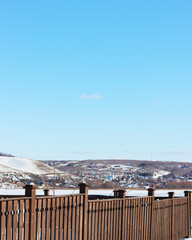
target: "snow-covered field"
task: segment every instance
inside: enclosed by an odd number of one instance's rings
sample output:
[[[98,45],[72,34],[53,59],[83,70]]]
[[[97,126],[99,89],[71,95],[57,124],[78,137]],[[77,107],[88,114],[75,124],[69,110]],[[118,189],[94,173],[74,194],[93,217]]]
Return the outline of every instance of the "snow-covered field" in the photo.
[[[184,195],[184,190],[156,190],[155,192],[155,196],[168,196],[168,192],[175,192],[175,197],[183,197]],[[0,189],[0,195],[23,195],[25,194],[25,190],[23,189]],[[89,191],[89,195],[105,195],[112,196],[113,194],[113,190],[111,189],[90,189]],[[147,190],[127,190],[126,192],[126,196],[147,196],[148,193]],[[79,193],[79,189],[64,189],[62,190],[55,190],[55,195],[64,195],[77,194]],[[39,189],[36,190],[37,194],[38,195],[42,195],[44,194],[43,190]],[[52,195],[54,194],[53,190],[50,190],[50,195]]]

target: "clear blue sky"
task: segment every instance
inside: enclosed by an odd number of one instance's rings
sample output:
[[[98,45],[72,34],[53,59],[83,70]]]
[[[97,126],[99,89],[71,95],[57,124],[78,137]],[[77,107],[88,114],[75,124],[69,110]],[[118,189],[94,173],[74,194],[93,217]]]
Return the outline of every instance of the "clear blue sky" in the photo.
[[[131,159],[192,161],[192,156],[192,4],[192,0],[130,1],[36,1],[11,1],[1,1],[0,8],[0,151],[34,159],[101,159],[118,158]]]

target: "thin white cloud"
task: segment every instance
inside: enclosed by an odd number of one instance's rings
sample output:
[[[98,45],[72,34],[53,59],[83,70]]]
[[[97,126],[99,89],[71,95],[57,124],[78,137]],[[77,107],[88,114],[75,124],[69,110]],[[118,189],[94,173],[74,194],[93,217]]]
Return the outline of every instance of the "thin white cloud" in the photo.
[[[102,96],[97,94],[93,94],[89,95],[84,94],[79,98],[84,99],[102,99],[103,97]]]
[[[192,154],[192,151],[179,151],[175,150],[177,151],[172,151],[168,150],[168,151],[163,152],[160,154],[167,155],[179,155]]]
[[[160,105],[160,103],[158,102],[153,102],[153,105]]]
[[[85,151],[74,151],[71,153],[76,154],[93,154],[91,152]]]

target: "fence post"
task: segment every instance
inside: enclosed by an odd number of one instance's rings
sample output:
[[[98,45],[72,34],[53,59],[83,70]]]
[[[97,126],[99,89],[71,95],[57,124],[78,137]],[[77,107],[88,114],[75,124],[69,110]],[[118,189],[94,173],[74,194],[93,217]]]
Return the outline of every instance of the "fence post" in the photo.
[[[187,208],[188,212],[187,216],[188,228],[188,236],[186,237],[191,237],[191,191],[184,191],[185,197],[187,197],[188,198],[187,203]]]
[[[29,239],[31,240],[35,240],[35,217],[36,211],[35,213],[36,208],[35,210],[35,205],[36,191],[37,187],[33,185],[25,185],[25,195],[26,197],[30,197],[31,198],[30,203],[30,220],[29,225],[30,223],[29,228]]]
[[[148,196],[151,196],[152,197],[151,206],[151,217],[150,232],[150,240],[154,239],[153,238],[153,234],[154,222],[154,198],[155,190],[153,188],[149,188],[148,191]]]
[[[80,194],[84,194],[84,199],[83,214],[83,235],[82,239],[85,240],[87,240],[87,226],[88,210],[88,189],[89,185],[85,183],[81,183],[78,185],[80,190]]]
[[[113,193],[114,191],[114,198],[118,198],[118,190],[114,190]]]
[[[117,195],[119,198],[122,198],[122,213],[121,228],[121,240],[124,240],[125,236],[124,238],[125,234],[125,192],[127,191],[123,190],[118,190]]]
[[[171,224],[172,222],[171,229],[171,240],[172,240],[176,239],[174,237],[174,231],[175,233],[174,228],[174,194],[176,193],[172,192],[168,192],[169,198],[172,199],[172,204],[171,219]]]
[[[44,196],[49,196],[49,189],[44,189]]]

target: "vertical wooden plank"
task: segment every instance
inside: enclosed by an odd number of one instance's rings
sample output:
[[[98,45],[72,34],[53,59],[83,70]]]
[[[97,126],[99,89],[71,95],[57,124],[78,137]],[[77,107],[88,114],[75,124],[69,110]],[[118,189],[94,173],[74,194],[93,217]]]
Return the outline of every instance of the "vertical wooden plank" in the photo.
[[[51,206],[51,199],[48,198],[46,201],[46,240],[49,240],[50,238],[50,225],[51,227],[50,222]]]
[[[71,223],[72,209],[72,196],[69,196],[68,201],[68,224],[67,235],[67,239],[70,240],[71,238]]]
[[[92,225],[91,227],[92,219],[92,202],[89,202],[88,207],[88,213],[89,211],[88,218],[88,240],[91,240],[91,229]]]
[[[147,197],[145,203],[145,224],[144,222],[145,230],[144,228],[145,236],[145,240],[148,240],[148,226],[149,222],[148,221],[148,217],[149,211],[148,211],[149,197]]]
[[[169,217],[171,217],[171,232],[170,230],[171,234],[171,240],[174,240],[175,239],[174,234],[174,192],[170,192],[168,193],[169,195],[169,200],[168,201],[170,202],[171,206],[171,213]]]
[[[33,196],[30,201],[29,210],[30,211],[29,214],[30,226],[29,224],[30,228],[29,230],[30,234],[30,238],[34,239],[32,240],[38,240],[34,238],[36,237],[35,235],[37,231],[36,232],[37,222],[36,218],[37,216],[36,217],[37,211],[37,200],[35,196]],[[32,210],[31,207],[32,203],[33,205]],[[33,220],[33,224],[32,222]]]
[[[108,201],[105,201],[104,216],[104,239],[107,239],[108,223],[107,225],[108,215]]]
[[[139,239],[141,236],[143,240],[145,240],[144,232],[142,226],[143,226],[142,223],[144,223],[144,198],[139,198],[138,201],[138,234],[137,238]]]
[[[147,208],[148,198],[145,198],[143,201],[143,209],[144,207],[143,212],[143,217],[142,219],[143,223],[143,227],[142,231],[143,229],[144,240],[148,240],[147,236],[148,222],[148,210]]]
[[[98,210],[99,217],[98,220],[99,218],[98,223],[98,240],[101,240],[101,225],[102,215],[101,202],[100,201],[98,202],[99,206],[98,205],[99,212]]]
[[[187,199],[187,217],[186,215],[188,230],[187,237],[190,237],[191,235],[191,224],[190,226],[191,222],[191,211],[190,213],[191,205],[191,192],[189,191],[184,191],[185,195],[185,196]]]
[[[128,216],[128,220],[127,231],[127,238],[130,239],[131,239],[131,234],[132,220],[132,200],[130,199],[128,199],[128,204],[129,208],[128,209],[128,214],[127,212]]]
[[[135,229],[136,221],[135,223],[136,215],[136,205],[135,207],[136,203],[136,201],[137,200],[133,199],[133,213],[132,218],[133,216],[132,221],[132,240],[135,240]]]
[[[75,240],[75,209],[76,199],[73,195],[72,200],[72,219],[71,234],[71,240]]]
[[[83,226],[83,239],[87,240],[87,218],[88,204],[88,189],[87,185],[85,189],[84,202],[84,211],[83,216],[84,214],[83,219],[84,217]]]
[[[17,209],[18,211],[18,202],[19,201],[15,200],[13,202],[13,216],[12,231],[12,240],[17,240],[18,236],[17,235],[17,215],[18,217],[17,213],[18,215]]]
[[[55,238],[55,198],[52,198],[51,201],[51,239],[49,240],[54,240]]]
[[[116,240],[116,200],[112,203],[114,203],[113,210],[113,240]]]
[[[148,211],[147,209],[148,214],[147,218],[148,217],[147,232],[147,234],[148,238],[146,239],[150,239],[150,227],[152,223],[151,220],[151,210],[152,198],[150,197],[148,197],[148,206],[147,207]]]
[[[59,211],[60,203],[60,199],[61,198],[57,197],[55,199],[55,205],[56,203],[55,208],[56,208],[55,213],[55,240],[58,240],[59,234]]]
[[[101,223],[101,240],[103,240],[104,232],[104,202],[101,202],[101,214],[102,212],[101,216],[102,214]]]
[[[154,216],[154,197],[152,197],[152,198],[151,202],[152,200],[151,205],[151,218],[150,233],[150,240],[153,240],[153,232],[154,224],[153,220]]]
[[[92,205],[92,219],[91,234],[92,238],[91,239],[93,240],[95,236],[95,231],[96,233],[97,229],[95,229],[95,202],[93,202]]]
[[[133,230],[134,228],[134,199],[131,199],[131,207],[130,222],[130,240],[134,239],[134,234],[133,236],[134,232]]]
[[[103,239],[106,239],[106,227],[107,229],[106,220],[106,199],[103,203],[103,227],[104,225],[103,230]]]
[[[68,218],[68,197],[65,196],[64,199],[64,226],[63,239],[67,239],[67,232]]]
[[[60,198],[60,208],[59,223],[59,240],[63,239],[63,215],[64,207],[63,209],[64,203],[64,198],[62,198],[64,197]]]
[[[139,239],[147,240],[146,239],[146,231],[147,225],[146,227],[147,222],[146,215],[146,198],[140,198],[139,201],[140,208],[139,209],[139,227],[140,225],[139,230],[140,230],[139,233]]]
[[[116,212],[116,239],[119,240],[119,220],[120,218],[119,214],[119,210],[120,206],[119,205],[120,201],[118,200],[117,199]]]
[[[151,209],[151,197],[148,197],[147,208],[147,214],[148,212],[147,219],[148,219],[147,222],[148,222],[147,225],[147,240],[150,239],[150,227],[151,221],[150,223]]]
[[[110,225],[111,217],[111,201],[108,202],[107,211],[108,211],[107,218],[107,238],[105,239],[110,239],[111,223]]]
[[[124,229],[123,226],[124,222],[122,220],[122,214],[124,211],[122,206],[123,204],[123,200],[120,200],[119,203],[119,235],[118,239],[120,240],[124,239],[123,235],[124,237],[124,231],[123,233]]]
[[[79,230],[80,228],[79,233],[79,240],[82,240],[83,232],[83,209],[84,197],[85,196],[81,195],[80,200],[80,219]]]
[[[122,207],[121,213],[122,217],[121,218],[121,240],[124,240],[125,238],[125,191],[124,191],[122,196],[122,200],[121,209]]]
[[[125,216],[124,214],[125,217],[124,230],[125,228],[124,233],[124,238],[127,239],[128,239],[128,230],[129,226],[128,217],[129,204],[129,200],[127,199],[125,199]]]
[[[93,239],[97,240],[98,228],[98,202],[96,202],[95,207],[95,238]]]
[[[101,202],[100,205],[101,203],[101,240],[105,239],[104,238],[104,222],[105,224],[104,219],[104,214],[105,202]]]
[[[117,217],[118,215],[117,220],[117,227],[118,225],[117,230],[117,240],[121,240],[118,238],[120,238],[121,230],[120,222],[121,218],[121,213],[120,204],[121,200],[118,200],[117,203]]]
[[[110,238],[108,239],[112,240],[113,238],[113,225],[114,211],[113,210],[114,206],[114,202],[112,199],[111,203],[110,214]]]
[[[42,221],[41,226],[41,240],[45,240],[45,238],[46,232],[45,234],[46,228],[46,199],[43,199],[42,202],[42,213],[41,211],[42,215],[41,223]]]
[[[190,225],[189,230],[189,237],[191,237],[191,223],[192,225],[191,218],[191,199],[192,195],[190,190],[189,192],[189,227]]]
[[[136,234],[136,239],[138,240],[139,238],[139,232],[141,236],[141,232],[140,229],[141,231],[141,226],[139,224],[140,218],[142,214],[141,215],[142,207],[139,205],[141,205],[140,202],[141,204],[140,200],[141,202],[142,198],[138,198],[137,201],[137,219]],[[144,240],[143,237],[142,239]]]
[[[0,238],[1,240],[5,240],[6,238],[6,214],[5,216],[6,212],[6,201],[1,200],[0,204],[1,208],[1,212],[0,219],[1,217],[0,226],[1,227],[0,230],[1,231]]]
[[[76,234],[75,239],[75,240],[79,240],[79,226],[80,212],[80,205],[79,207],[80,203],[80,196],[77,196],[77,200],[76,205],[77,203],[76,212],[76,223],[75,236]]]
[[[134,202],[135,218],[134,221],[134,238],[133,239],[137,240],[137,215],[138,211],[137,202],[138,199],[135,199]]]
[[[21,240],[23,239],[23,233],[24,225],[23,220],[24,214],[23,216],[24,204],[24,200],[19,200],[19,224],[18,235],[18,239]]]
[[[11,232],[12,233],[11,229],[12,225],[12,217],[11,213],[12,209],[12,201],[8,201],[7,204],[7,221],[6,232],[7,240],[11,240],[12,236]]]
[[[43,200],[39,199],[37,201],[37,207],[36,220],[36,224],[37,222],[36,227],[36,239],[39,240],[40,240],[41,236],[41,215],[42,201]]]
[[[142,216],[142,199],[144,198],[138,198],[137,201],[137,220],[136,235],[136,239],[138,240],[141,235],[142,237],[142,239],[144,240],[143,236],[142,236],[142,232],[140,223]]]
[[[28,200],[25,200],[25,209],[24,224],[24,235],[26,240],[30,239],[29,238],[29,229],[30,225],[29,214],[29,210],[30,200],[26,199]]]

